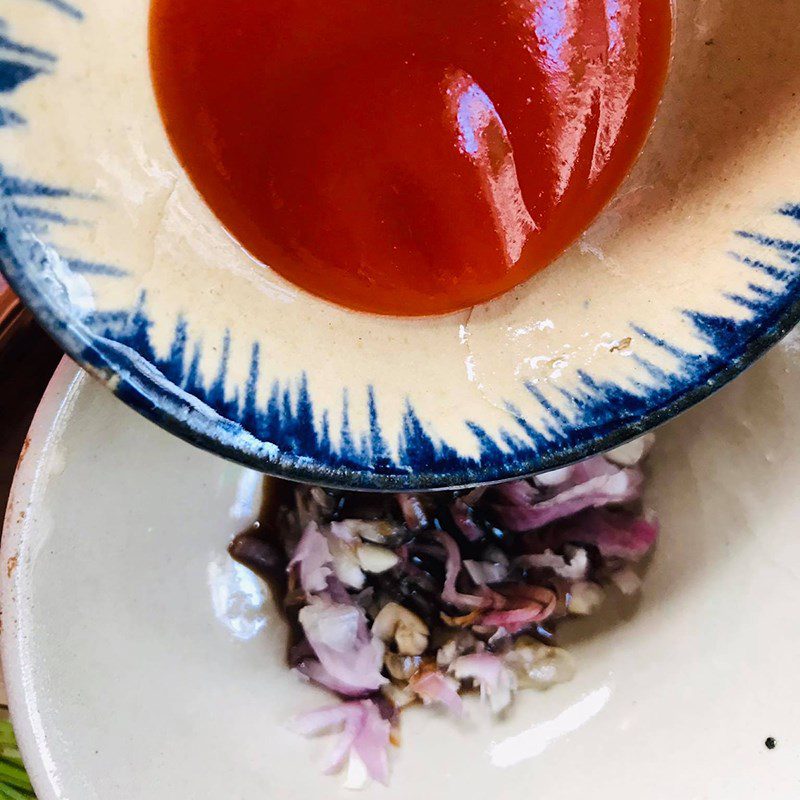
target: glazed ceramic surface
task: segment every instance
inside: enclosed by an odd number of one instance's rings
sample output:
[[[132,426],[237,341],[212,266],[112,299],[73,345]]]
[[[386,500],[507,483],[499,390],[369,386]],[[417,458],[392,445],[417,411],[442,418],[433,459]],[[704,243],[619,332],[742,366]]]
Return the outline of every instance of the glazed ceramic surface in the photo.
[[[285,631],[263,585],[227,558],[226,541],[252,518],[260,476],[198,451],[144,422],[72,367],[60,370],[36,418],[16,482],[2,543],[2,654],[15,726],[40,800],[210,800],[222,797],[276,800],[351,797],[337,777],[324,777],[314,768],[329,742],[304,740],[284,728],[291,714],[331,702],[328,695],[296,679],[284,666]],[[663,428],[652,457],[649,503],[659,514],[664,530],[647,573],[641,602],[629,608],[610,603],[600,618],[564,624],[564,640],[579,662],[576,679],[545,692],[522,692],[508,717],[493,723],[474,697],[462,722],[417,707],[402,715],[402,745],[391,755],[391,787],[370,787],[359,797],[405,799],[423,794],[444,800],[519,799],[522,787],[539,799],[688,800],[795,800],[800,779],[797,676],[800,630],[795,620],[800,592],[797,482],[800,474],[800,372],[796,340],[781,347],[720,395]],[[777,739],[775,750],[765,748],[767,736]]]
[[[256,468],[337,485],[385,487],[462,485],[550,468],[615,444],[671,416],[725,382],[780,336],[797,317],[800,240],[800,106],[794,97],[800,83],[800,4],[771,3],[768,13],[755,13],[750,0],[681,0],[677,3],[674,60],[662,108],[642,157],[610,206],[566,255],[531,280],[492,302],[456,314],[425,318],[392,318],[353,313],[307,295],[249,257],[227,234],[196,193],[170,150],[154,99],[146,51],[148,3],[143,0],[0,0],[0,187],[0,258],[8,278],[63,346],[137,410],[186,439]]]

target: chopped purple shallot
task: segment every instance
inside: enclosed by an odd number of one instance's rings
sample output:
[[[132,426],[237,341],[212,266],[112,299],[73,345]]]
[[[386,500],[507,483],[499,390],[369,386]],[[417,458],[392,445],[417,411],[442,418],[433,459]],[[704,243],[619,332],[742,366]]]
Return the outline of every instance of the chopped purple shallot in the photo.
[[[434,492],[393,495],[336,491],[272,482],[272,498],[258,527],[234,539],[230,553],[269,581],[291,627],[290,662],[300,676],[336,694],[342,702],[295,718],[291,728],[304,735],[336,735],[322,769],[328,773],[347,767],[348,785],[359,785],[366,779],[388,782],[391,733],[403,708],[416,703],[438,708],[459,719],[465,714],[461,694],[476,689],[494,714],[505,713],[519,689],[542,688],[570,679],[575,669],[569,654],[555,646],[556,622],[569,616],[595,613],[608,591],[635,594],[642,584],[636,567],[652,549],[658,536],[658,524],[640,510],[644,476],[641,463],[652,445],[651,437],[608,454],[532,478],[460,492]]]

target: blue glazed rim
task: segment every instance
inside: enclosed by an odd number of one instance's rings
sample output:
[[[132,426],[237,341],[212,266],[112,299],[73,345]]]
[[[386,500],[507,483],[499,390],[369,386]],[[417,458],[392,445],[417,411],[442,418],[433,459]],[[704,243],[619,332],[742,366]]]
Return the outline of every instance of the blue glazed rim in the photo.
[[[384,474],[336,466],[308,463],[308,459],[281,452],[270,465],[268,473],[294,480],[338,488],[386,491],[408,491],[458,488],[513,479],[561,467],[618,446],[659,426],[706,398],[729,382],[762,356],[800,321],[800,295],[775,309],[758,334],[749,339],[738,356],[668,402],[580,443],[537,458],[509,462],[508,467],[490,466],[421,474]],[[44,329],[67,354],[107,386],[119,399],[166,431],[189,443],[262,472],[264,461],[256,456],[250,457],[240,449],[217,438],[203,425],[190,423],[195,409],[175,392],[164,391],[153,378],[123,355],[115,364],[98,344],[97,337],[57,317],[38,292],[27,264],[16,259],[5,242],[5,231],[0,231],[0,266],[10,285],[26,304]],[[220,416],[220,424],[235,425]]]

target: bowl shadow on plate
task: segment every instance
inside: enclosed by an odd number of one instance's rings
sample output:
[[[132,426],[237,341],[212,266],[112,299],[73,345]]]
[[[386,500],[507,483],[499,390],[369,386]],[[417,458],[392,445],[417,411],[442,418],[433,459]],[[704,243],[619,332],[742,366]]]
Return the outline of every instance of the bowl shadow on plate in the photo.
[[[571,619],[559,629],[559,644],[569,647],[589,639],[604,636],[631,623],[640,614],[659,615],[668,613],[670,604],[689,595],[701,596],[704,588],[735,556],[737,549],[749,547],[758,535],[753,522],[759,519],[772,502],[778,503],[782,491],[773,478],[782,463],[781,451],[792,447],[785,433],[797,424],[797,415],[792,413],[793,397],[786,396],[776,376],[793,360],[791,338],[788,347],[780,346],[722,390],[661,428],[648,466],[649,480],[644,504],[656,512],[662,529],[656,550],[642,565],[643,589],[640,595],[624,597],[612,589],[597,615]]]

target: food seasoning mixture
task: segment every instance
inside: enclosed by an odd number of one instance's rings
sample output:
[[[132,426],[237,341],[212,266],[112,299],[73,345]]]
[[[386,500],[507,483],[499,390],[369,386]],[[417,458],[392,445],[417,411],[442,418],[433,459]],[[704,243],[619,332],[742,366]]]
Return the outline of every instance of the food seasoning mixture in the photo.
[[[572,657],[556,645],[556,625],[570,617],[592,614],[609,590],[633,595],[641,587],[636,565],[653,549],[658,525],[640,508],[644,477],[641,464],[653,441],[650,435],[603,456],[532,478],[464,491],[394,494],[336,491],[272,480],[260,522],[231,542],[230,554],[268,582],[289,623],[288,661],[298,677],[328,689],[337,702],[292,720],[292,728],[303,735],[330,735],[336,737],[322,770],[333,773],[347,766],[348,785],[359,786],[369,779],[388,782],[390,748],[402,709],[412,704],[438,705],[457,718],[463,715],[462,693],[476,689],[492,714],[503,714],[520,689],[541,688],[569,679],[573,673]]]

